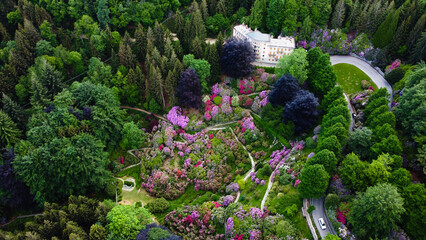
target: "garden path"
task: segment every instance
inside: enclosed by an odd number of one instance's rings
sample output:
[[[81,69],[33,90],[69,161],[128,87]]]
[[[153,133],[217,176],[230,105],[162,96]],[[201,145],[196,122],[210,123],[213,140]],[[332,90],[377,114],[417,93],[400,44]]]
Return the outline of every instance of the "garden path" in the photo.
[[[251,161],[251,165],[252,165],[251,169],[246,174],[243,179],[244,179],[245,182],[253,171],[254,173],[255,168],[255,164],[254,160],[252,156],[245,146],[241,143],[233,131],[231,127],[230,129],[235,138],[241,145],[247,153],[248,154]],[[237,196],[234,202],[237,203],[240,197],[241,191],[238,191]]]

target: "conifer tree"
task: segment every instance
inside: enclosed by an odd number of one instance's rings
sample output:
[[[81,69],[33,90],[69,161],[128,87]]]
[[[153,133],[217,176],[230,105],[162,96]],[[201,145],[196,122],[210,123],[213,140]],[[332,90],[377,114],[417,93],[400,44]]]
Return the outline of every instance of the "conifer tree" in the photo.
[[[198,10],[193,13],[191,23],[192,27],[191,27],[193,34],[194,32],[194,37],[198,37],[201,41],[204,41],[206,37],[206,30],[204,22],[203,22],[200,10]]]
[[[200,8],[204,22],[209,16],[208,9],[208,6],[206,0],[202,0],[200,6]]]
[[[107,4],[108,4],[108,1],[106,0],[96,0],[95,4],[96,6],[96,11],[98,22],[99,22],[101,27],[105,29],[105,28],[110,22],[110,16],[109,18],[110,11]]]
[[[289,16],[284,15],[286,1],[284,0],[271,0],[267,9],[266,23],[267,29],[275,34],[273,35],[278,35],[281,31],[284,20]]]
[[[177,38],[181,41],[184,39],[185,21],[183,17],[182,16],[181,12],[178,9],[175,15],[175,30]]]
[[[10,118],[17,124],[20,129],[24,129],[25,127],[25,123],[26,119],[25,112],[23,108],[4,93],[3,94],[2,98],[3,110],[4,112],[9,115]]]
[[[225,0],[219,0],[218,4],[217,2],[216,10],[216,14],[222,14],[224,17],[228,17],[229,15],[229,3]]]
[[[161,73],[159,68],[154,66],[154,64],[151,64],[149,70],[150,89],[151,95],[157,103],[164,106],[164,97],[162,89],[163,86]]]
[[[415,48],[414,48],[410,57],[410,62],[413,64],[415,64],[421,61],[421,60],[425,61],[426,59],[426,32],[422,32],[422,37],[417,40]]]
[[[22,135],[22,132],[18,129],[16,125],[8,115],[1,110],[0,111],[0,147],[2,148],[15,143],[19,141],[19,137]]]
[[[411,24],[411,16],[409,16],[406,20],[405,19],[397,29],[389,46],[389,50],[391,55],[398,57],[402,57],[406,51],[407,50],[407,46],[405,45],[407,41],[409,33],[409,28]]]
[[[160,52],[160,53],[164,53],[164,43],[165,45],[164,38],[164,32],[161,25],[156,21],[154,27],[153,31],[154,41],[153,41],[155,45]]]
[[[266,29],[266,25],[267,7],[266,0],[256,0],[253,5],[251,9],[251,14],[247,19],[249,26],[253,29],[257,28],[261,31],[265,31]]]
[[[207,0],[209,1],[209,5],[208,9],[210,13],[211,16],[215,15],[216,13],[217,4],[217,0]]]
[[[191,51],[197,59],[202,58],[203,56],[203,43],[198,37],[194,37],[196,38],[192,41],[192,46]]]
[[[308,16],[304,19],[301,30],[300,31],[299,36],[301,40],[306,40],[306,41],[310,40],[310,38],[312,31],[312,23],[309,16]]]
[[[217,52],[216,47],[215,45],[211,44],[210,43],[206,49],[208,50],[205,59],[207,59],[211,66],[211,74],[209,84],[212,85],[220,81],[220,58]]]
[[[53,100],[54,96],[61,91],[64,86],[62,73],[56,70],[53,66],[48,63],[46,59],[41,59],[40,65],[36,71],[32,72],[31,77],[32,85],[35,85],[32,89],[37,89],[39,95],[45,93],[45,95],[40,97],[39,100],[46,99]],[[46,91],[39,87],[37,83],[40,83]]]
[[[395,31],[396,30],[399,18],[399,11],[397,10],[389,13],[385,20],[380,25],[378,29],[374,35],[372,41],[375,47],[382,48],[383,48],[388,45],[391,41],[394,35]]]
[[[147,41],[146,34],[144,31],[142,24],[139,23],[137,28],[135,32],[135,47],[134,51],[136,56],[139,61],[144,61],[146,56],[147,45]]]
[[[224,39],[222,34],[220,31],[219,33],[216,40],[215,44],[217,53],[219,56],[220,57],[222,53],[222,48],[224,43]]]
[[[120,43],[119,52],[118,54],[119,58],[120,64],[128,68],[133,68],[135,65],[136,61],[136,57],[133,53],[131,47],[123,42]]]
[[[346,12],[345,5],[345,1],[343,0],[339,0],[339,1],[335,7],[331,22],[331,28],[334,29],[341,28],[345,15],[345,10]]]
[[[422,32],[425,28],[426,24],[426,13],[424,13],[418,20],[413,28],[410,33],[407,42],[407,51],[410,52],[412,51],[416,44],[416,42],[421,36]]]

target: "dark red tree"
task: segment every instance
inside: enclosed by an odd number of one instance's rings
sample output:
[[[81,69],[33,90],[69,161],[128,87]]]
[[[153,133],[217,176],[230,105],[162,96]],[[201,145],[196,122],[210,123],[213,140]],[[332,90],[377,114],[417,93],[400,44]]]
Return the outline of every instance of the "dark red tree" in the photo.
[[[311,92],[305,90],[301,90],[297,95],[291,102],[287,103],[284,109],[283,113],[283,117],[285,122],[290,121],[294,122],[295,126],[296,133],[301,133],[311,128],[315,123],[317,119],[318,113],[317,109],[319,105],[318,100]]]
[[[247,77],[252,73],[253,69],[252,62],[255,61],[255,54],[252,45],[248,41],[244,41],[234,38],[227,41],[223,46],[221,60],[220,58],[221,69],[223,73],[231,77],[236,78]]]
[[[279,105],[283,106],[287,103],[293,100],[300,90],[301,90],[298,82],[296,78],[290,75],[287,74],[282,76],[275,82],[274,87],[270,93],[268,97],[269,102],[274,106]]]
[[[177,95],[179,99],[180,103],[182,107],[196,108],[197,109],[201,107],[201,103],[202,89],[200,81],[198,76],[196,72],[193,68],[189,68],[182,72],[180,77],[179,82],[177,89]]]

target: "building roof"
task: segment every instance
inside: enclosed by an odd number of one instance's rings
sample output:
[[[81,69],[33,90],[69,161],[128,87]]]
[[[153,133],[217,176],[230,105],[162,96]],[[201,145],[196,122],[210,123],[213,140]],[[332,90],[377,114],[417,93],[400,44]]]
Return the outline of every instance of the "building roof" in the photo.
[[[258,41],[269,42],[270,40],[270,35],[268,34],[260,33],[262,32],[255,30],[257,31],[253,31],[247,34],[247,36],[251,38],[253,40]]]

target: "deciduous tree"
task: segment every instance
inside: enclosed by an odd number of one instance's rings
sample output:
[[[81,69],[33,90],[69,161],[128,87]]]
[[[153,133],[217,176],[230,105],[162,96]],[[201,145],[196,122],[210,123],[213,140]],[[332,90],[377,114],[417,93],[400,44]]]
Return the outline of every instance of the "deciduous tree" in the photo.
[[[301,173],[301,179],[300,177],[301,182],[298,187],[299,187],[299,191],[302,198],[318,198],[323,197],[326,190],[328,186],[329,179],[329,175],[326,171],[323,165],[316,164],[314,165],[305,166]]]
[[[307,56],[306,50],[302,48],[297,48],[299,49],[294,50],[291,55],[284,55],[279,61],[275,69],[275,73],[279,76],[286,74],[289,74],[293,76],[298,79],[299,83],[299,84],[303,84],[307,78],[308,64],[308,62],[306,58]]]
[[[287,75],[283,75],[274,83],[274,87],[270,93],[268,97],[268,101],[274,106],[279,105],[284,106],[289,102],[290,102],[298,95],[300,90],[301,90],[298,82],[296,78],[295,78],[291,75],[285,74]]]
[[[244,41],[236,39],[231,39],[223,45],[221,58],[220,63],[221,61],[221,69],[223,73],[229,76],[234,78],[238,78],[245,77],[251,74],[253,70],[253,66],[250,64],[255,60],[255,56],[252,45],[248,41]]]
[[[201,84],[196,72],[193,68],[189,68],[181,73],[177,89],[177,95],[181,106],[186,107],[193,108],[197,108],[197,109],[201,107],[201,99],[202,91]]]

